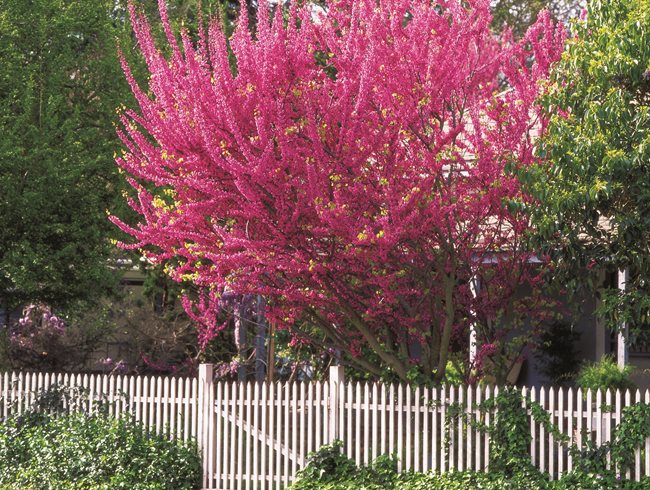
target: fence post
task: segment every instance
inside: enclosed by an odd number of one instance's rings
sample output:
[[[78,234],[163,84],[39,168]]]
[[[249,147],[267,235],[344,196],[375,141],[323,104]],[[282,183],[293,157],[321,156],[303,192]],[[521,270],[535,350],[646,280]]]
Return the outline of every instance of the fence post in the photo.
[[[339,405],[340,387],[345,381],[344,366],[336,365],[338,366],[330,366],[329,377],[329,398],[328,402],[329,410],[329,443],[341,437],[338,432],[339,424],[339,417],[343,415],[339,413]]]
[[[214,386],[213,382],[214,364],[200,364],[198,372],[198,400],[196,400],[198,405],[197,416],[197,440],[202,459],[203,484],[203,488],[212,488],[212,458],[213,450],[211,442],[215,439],[211,437],[212,423],[211,423],[214,418]]]

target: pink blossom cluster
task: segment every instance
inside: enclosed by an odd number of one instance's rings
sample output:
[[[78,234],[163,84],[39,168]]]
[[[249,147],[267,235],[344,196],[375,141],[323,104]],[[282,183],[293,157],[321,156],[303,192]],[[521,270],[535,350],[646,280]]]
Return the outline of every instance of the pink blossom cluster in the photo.
[[[216,320],[224,290],[267,297],[269,318],[306,341],[318,342],[314,326],[327,338],[327,345],[361,360],[362,348],[369,348],[401,375],[406,373],[399,363],[406,357],[434,372],[450,342],[451,330],[462,331],[479,318],[495,319],[513,306],[513,291],[522,284],[536,284],[537,274],[529,265],[532,254],[524,245],[529,223],[520,205],[530,203],[512,172],[536,161],[533,138],[547,125],[535,103],[551,66],[563,50],[564,31],[544,12],[522,40],[515,43],[507,31],[498,37],[490,31],[489,0],[332,0],[316,21],[308,3],[292,2],[285,19],[282,10],[260,1],[255,36],[243,15],[229,40],[215,20],[194,44],[186,31],[177,39],[171,29],[163,1],[159,6],[171,54],[166,58],[156,46],[147,20],[132,3],[129,8],[136,36],[150,74],[148,89],[139,88],[126,62],[123,67],[140,108],[124,112],[120,136],[127,150],[116,162],[127,172],[138,197],[129,203],[143,218],[135,227],[113,218],[135,240],[125,247],[142,249],[150,260],[168,264],[171,277],[204,287],[203,297],[185,305],[210,338],[223,328]],[[481,289],[475,298],[469,287],[472,277],[481,277]]]

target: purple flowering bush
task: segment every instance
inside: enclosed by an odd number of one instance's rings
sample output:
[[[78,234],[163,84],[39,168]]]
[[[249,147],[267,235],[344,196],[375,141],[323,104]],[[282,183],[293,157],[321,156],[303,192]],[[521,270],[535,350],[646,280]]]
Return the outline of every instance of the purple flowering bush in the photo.
[[[52,371],[66,371],[79,369],[85,366],[99,344],[111,334],[110,323],[105,321],[101,312],[90,314],[79,313],[64,316],[57,313],[48,305],[41,303],[34,303],[26,305],[18,319],[3,325],[0,346],[0,364],[7,369],[20,369]]]

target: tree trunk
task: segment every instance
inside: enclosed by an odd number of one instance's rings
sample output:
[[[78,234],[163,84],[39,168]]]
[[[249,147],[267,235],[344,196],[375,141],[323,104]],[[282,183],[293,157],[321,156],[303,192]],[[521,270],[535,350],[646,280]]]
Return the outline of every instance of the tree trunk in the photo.
[[[444,327],[440,344],[440,351],[438,364],[434,378],[435,384],[440,384],[445,377],[446,365],[448,360],[449,348],[452,330],[454,322],[454,315],[455,311],[453,299],[453,294],[455,282],[455,275],[453,272],[445,279],[445,305],[446,315]]]
[[[266,375],[266,352],[265,348],[266,340],[266,322],[264,314],[264,310],[265,302],[261,295],[258,295],[256,299],[256,306],[257,334],[255,340],[255,378],[257,382],[263,382]]]

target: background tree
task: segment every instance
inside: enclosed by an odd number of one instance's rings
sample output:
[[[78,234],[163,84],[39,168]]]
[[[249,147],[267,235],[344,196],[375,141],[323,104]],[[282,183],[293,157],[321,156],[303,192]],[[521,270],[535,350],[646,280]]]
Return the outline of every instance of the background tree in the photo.
[[[119,194],[120,184],[111,159],[118,146],[111,137],[116,106],[126,97],[126,87],[120,76],[115,40],[126,27],[115,20],[112,1],[39,0],[28,2],[8,0],[0,4],[0,56],[3,61],[0,70],[0,220],[0,303],[8,312],[36,300],[58,308],[66,307],[79,300],[93,300],[100,297],[114,285],[119,276],[109,268],[110,246],[106,212]]]
[[[241,17],[233,36],[227,41],[218,23],[211,23],[209,35],[194,46],[186,33],[182,35],[182,51],[168,24],[165,6],[161,1],[161,13],[172,55],[168,60],[156,49],[146,18],[131,6],[131,19],[151,76],[148,94],[140,90],[127,67],[126,72],[140,106],[140,113],[125,112],[121,137],[128,150],[117,161],[129,174],[139,197],[129,203],[146,220],[134,228],[115,220],[137,240],[131,247],[146,249],[149,260],[166,263],[171,277],[191,281],[206,290],[190,309],[195,318],[203,320],[207,337],[221,329],[216,320],[225,288],[240,294],[261,294],[269,300],[268,316],[280,328],[289,329],[297,342],[319,342],[305,326],[316,327],[326,340],[320,345],[371,373],[381,374],[382,365],[401,379],[443,377],[454,332],[467,332],[469,323],[483,317],[499,334],[536,309],[532,299],[517,301],[513,293],[522,284],[536,285],[521,238],[527,227],[527,217],[504,203],[522,197],[517,181],[503,169],[529,165],[533,160],[530,130],[536,124],[534,100],[550,65],[562,50],[563,36],[545,16],[520,43],[498,43],[489,29],[489,5],[485,2],[412,3],[398,0],[379,4],[363,1],[330,3],[327,16],[313,23],[311,8],[293,5],[285,21],[279,8],[271,22],[267,3],[260,4],[256,36],[252,39],[246,17]],[[477,299],[471,296],[470,280],[479,275],[483,286]],[[495,91],[504,75],[512,89],[498,96]],[[370,350],[380,363],[376,365],[360,354]],[[236,74],[231,73],[230,53],[236,61]]]
[[[492,24],[495,30],[499,31],[503,28],[504,24],[508,26],[512,29],[515,38],[519,39],[534,22],[541,11],[548,10],[554,19],[564,22],[568,22],[570,18],[577,17],[586,2],[583,0],[491,0],[491,7],[493,18]]]
[[[127,322],[136,317],[151,322],[138,328],[157,337],[169,350],[171,338],[187,340],[188,335],[177,335],[181,324],[184,330],[191,320],[155,310],[150,303],[129,300],[129,292],[114,289],[123,272],[118,263],[128,257],[109,242],[119,232],[106,219],[108,209],[129,220],[128,210],[120,196],[126,187],[114,164],[114,153],[120,149],[114,137],[117,106],[132,100],[131,92],[123,76],[118,55],[118,43],[132,62],[137,76],[144,72],[144,64],[132,56],[133,40],[125,1],[37,0],[30,2],[8,0],[0,3],[0,223],[0,321],[6,337],[19,326],[18,318],[24,307],[36,304],[65,319],[67,340],[74,331],[76,339],[63,342],[62,347],[93,350],[114,333],[118,317]],[[189,25],[195,33],[199,20],[198,0],[170,1],[175,23]],[[59,368],[77,366],[80,353],[63,352],[57,361],[52,349],[40,350],[48,353],[46,359],[35,358],[34,362]],[[226,8],[222,1],[203,1],[206,14]],[[129,302],[127,320],[120,310],[107,314],[106,294],[117,310]],[[129,355],[129,361],[145,352],[155,360],[158,348]],[[139,347],[158,345],[143,333]],[[18,356],[5,349],[5,356],[15,367]],[[157,1],[149,1],[144,4],[153,11],[157,9]],[[155,274],[150,267],[144,270],[151,283]],[[158,22],[153,27],[158,36],[164,35]],[[161,357],[168,362],[171,355],[166,350]],[[234,12],[223,11],[226,22]],[[166,324],[169,335],[161,335]],[[90,351],[80,357],[90,359]],[[134,254],[133,263],[140,262]]]
[[[569,291],[598,288],[601,283],[598,276],[604,269],[614,273],[627,267],[631,273],[626,292],[621,294],[613,283],[603,290],[601,311],[614,329],[625,319],[637,334],[650,318],[650,252],[650,180],[648,176],[650,155],[650,1],[630,2],[614,0],[590,2],[586,17],[574,25],[575,36],[569,39],[567,50],[554,72],[550,89],[544,101],[547,112],[551,115],[549,130],[539,152],[553,162],[550,167],[536,168],[525,177],[542,205],[535,207],[535,220],[548,251],[555,256],[557,278]]]

